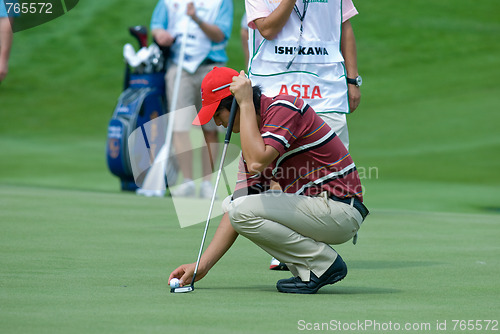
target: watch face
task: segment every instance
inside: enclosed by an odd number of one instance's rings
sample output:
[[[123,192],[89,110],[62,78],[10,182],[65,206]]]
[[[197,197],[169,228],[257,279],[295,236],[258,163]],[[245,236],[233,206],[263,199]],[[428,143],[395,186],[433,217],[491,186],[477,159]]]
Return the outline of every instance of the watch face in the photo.
[[[357,86],[361,86],[362,84],[362,77],[360,76],[358,76],[354,79],[356,80],[356,84]]]

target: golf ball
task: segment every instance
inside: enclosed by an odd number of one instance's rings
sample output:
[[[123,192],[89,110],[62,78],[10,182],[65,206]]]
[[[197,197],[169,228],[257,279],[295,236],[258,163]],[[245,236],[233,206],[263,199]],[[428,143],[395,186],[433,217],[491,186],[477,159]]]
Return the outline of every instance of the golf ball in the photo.
[[[178,288],[180,286],[180,282],[179,279],[175,278],[172,278],[170,281],[170,287],[173,288]]]

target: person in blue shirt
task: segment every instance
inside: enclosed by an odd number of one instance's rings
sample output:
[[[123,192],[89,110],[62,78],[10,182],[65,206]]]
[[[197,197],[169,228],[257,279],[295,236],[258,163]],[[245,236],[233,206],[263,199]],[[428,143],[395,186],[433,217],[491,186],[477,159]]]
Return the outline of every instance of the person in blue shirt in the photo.
[[[13,32],[12,27],[13,21],[13,17],[17,15],[12,11],[12,7],[6,7],[4,0],[0,0],[0,83],[4,80],[8,72],[8,65],[13,37]],[[8,12],[8,8],[10,11]]]
[[[156,43],[163,47],[170,47],[170,56],[168,69],[166,75],[167,96],[170,103],[173,99],[173,93],[183,34],[188,32],[182,64],[182,73],[178,93],[175,118],[173,128],[173,144],[176,152],[182,152],[182,157],[178,163],[184,177],[184,182],[173,191],[171,195],[188,197],[196,195],[196,189],[193,179],[193,159],[189,131],[196,113],[201,107],[201,97],[200,92],[202,80],[214,66],[222,67],[228,60],[225,48],[231,32],[233,19],[233,7],[232,0],[208,0],[187,2],[183,0],[159,0],[153,13],[150,28]],[[215,156],[215,152],[208,152],[217,145],[209,145],[217,142],[217,127],[213,121],[201,127],[208,147],[202,151],[202,166],[203,180],[200,190],[199,196],[205,198],[211,198],[213,191],[211,180],[212,169],[209,154]]]

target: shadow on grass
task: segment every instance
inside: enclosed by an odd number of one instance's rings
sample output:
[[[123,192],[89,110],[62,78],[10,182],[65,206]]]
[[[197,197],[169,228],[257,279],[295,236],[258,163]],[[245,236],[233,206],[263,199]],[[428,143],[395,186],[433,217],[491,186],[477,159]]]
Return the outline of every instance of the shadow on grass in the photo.
[[[324,288],[318,291],[318,294],[346,295],[369,295],[386,294],[390,294],[399,293],[403,291],[401,290],[392,288],[378,287],[347,287],[337,286],[332,289]]]
[[[403,290],[383,287],[357,287],[329,286],[327,285],[319,290],[316,295],[365,295],[386,294],[390,294],[399,293]],[[263,292],[276,294],[283,295],[301,295],[299,294],[292,294],[282,293],[278,292],[274,285],[256,285],[252,286],[235,286],[213,287],[208,287],[200,288],[199,290],[215,291],[216,290],[229,290],[234,291],[249,292],[253,291],[259,293]]]
[[[389,269],[397,269],[415,267],[421,267],[436,266],[442,264],[434,261],[378,261],[362,260],[360,261],[354,260],[348,262],[349,268],[358,270],[363,269],[367,269],[371,270],[376,269],[380,269],[384,270]]]
[[[500,207],[480,207],[479,209],[488,213],[500,214]]]
[[[430,261],[373,261],[365,260],[357,261],[349,261],[349,268],[357,270],[364,269],[372,270],[377,269],[387,270],[388,269],[396,269],[416,267],[423,267],[436,266],[441,264],[440,262]],[[384,287],[348,287],[336,285],[332,287],[328,285],[319,290],[317,294],[330,295],[365,295],[388,294],[400,293],[404,290]],[[280,294],[273,283],[268,285],[247,285],[216,287],[204,287],[199,289],[212,291],[219,290],[249,292],[261,292],[278,293],[281,295],[295,295],[293,294]]]

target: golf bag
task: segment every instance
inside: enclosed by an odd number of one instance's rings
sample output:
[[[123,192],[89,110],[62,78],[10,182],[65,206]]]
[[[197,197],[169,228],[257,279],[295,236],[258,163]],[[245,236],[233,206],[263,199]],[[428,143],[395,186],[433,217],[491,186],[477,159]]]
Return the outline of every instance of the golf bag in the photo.
[[[165,134],[158,131],[162,123],[169,117],[162,117],[166,114],[167,106],[165,91],[165,82],[166,60],[170,52],[169,48],[160,47],[157,43],[152,43],[148,48],[148,29],[144,26],[133,26],[128,28],[129,33],[137,40],[140,49],[137,53],[131,44],[125,44],[123,52],[125,63],[124,91],[119,98],[108,127],[107,152],[107,162],[110,172],[120,178],[122,190],[134,191],[141,186],[144,178],[143,173],[147,171],[153,162],[153,156],[159,153],[154,151],[164,144]],[[165,185],[176,183],[178,171],[177,160],[169,159],[165,173]],[[147,152],[143,149],[133,146],[129,147],[129,138],[134,138],[138,136],[131,136],[136,129],[140,129],[141,136],[147,147]],[[155,122],[149,122],[159,117]],[[138,164],[141,170],[137,170]]]
[[[166,114],[167,106],[166,101],[165,90],[164,71],[145,74],[130,74],[130,78],[126,89],[122,93],[119,98],[108,127],[107,150],[107,163],[110,171],[120,179],[121,183],[121,189],[125,191],[135,191],[138,187],[135,182],[130,160],[128,144],[128,139],[131,133],[136,129],[140,127],[144,132],[144,124],[156,118]],[[171,168],[168,168],[165,183],[175,183],[177,176],[177,166],[174,164],[169,164]],[[165,136],[158,132],[157,136]]]

